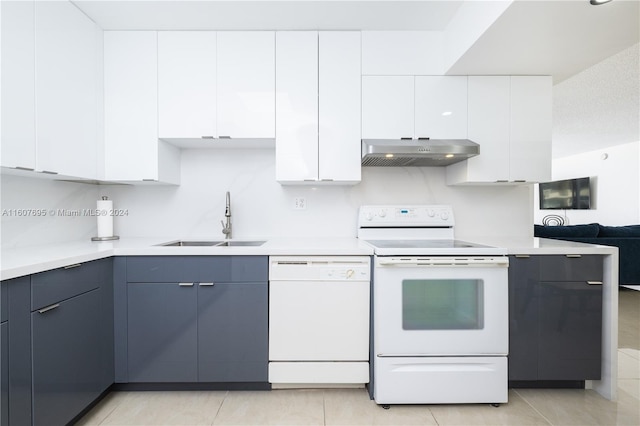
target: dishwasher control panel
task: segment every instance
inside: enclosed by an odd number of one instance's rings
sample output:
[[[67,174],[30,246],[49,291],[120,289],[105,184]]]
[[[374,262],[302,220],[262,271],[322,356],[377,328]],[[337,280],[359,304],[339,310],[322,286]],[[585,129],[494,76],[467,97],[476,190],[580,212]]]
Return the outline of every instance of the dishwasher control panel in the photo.
[[[371,258],[367,256],[271,256],[269,259],[269,281],[309,280],[318,281],[370,281]]]

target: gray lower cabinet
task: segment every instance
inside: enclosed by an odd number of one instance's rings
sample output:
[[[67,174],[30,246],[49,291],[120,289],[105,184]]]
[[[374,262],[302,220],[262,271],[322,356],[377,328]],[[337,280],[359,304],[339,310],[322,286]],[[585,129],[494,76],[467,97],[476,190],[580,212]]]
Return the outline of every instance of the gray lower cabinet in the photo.
[[[128,283],[128,350],[129,382],[193,382],[197,380],[197,291],[192,283],[145,283]]]
[[[540,256],[514,256],[510,257],[509,280],[510,341],[509,354],[509,381],[579,381],[600,379],[602,338],[602,297],[603,257],[598,255],[569,256],[555,255]]]
[[[113,340],[113,274],[112,259],[102,259],[31,275],[31,315],[32,391],[33,425],[65,424],[71,421],[112,385],[114,378]]]
[[[126,327],[116,319],[116,357],[120,365],[116,366],[117,381],[122,383],[207,382],[211,383],[267,382],[268,358],[268,264],[267,256],[149,256],[145,257],[128,257],[125,264],[116,268],[116,276],[126,275],[126,284],[124,289],[116,282],[116,312],[125,302],[127,315]],[[126,274],[122,274],[122,268],[126,268]]]
[[[217,283],[213,286],[198,286],[198,379],[202,382],[268,382],[267,368],[268,362],[268,294],[266,282],[253,282],[251,283]]]
[[[9,387],[8,376],[9,372],[8,363],[8,323],[6,321],[0,323],[0,381],[0,426],[7,426],[9,423],[9,417],[8,404],[9,400],[8,395]]]
[[[86,293],[73,297],[32,313],[33,384],[33,425],[67,424],[105,390],[101,382],[101,374],[103,366],[101,360],[103,348],[100,335],[96,332],[100,327],[100,299],[99,288]]]

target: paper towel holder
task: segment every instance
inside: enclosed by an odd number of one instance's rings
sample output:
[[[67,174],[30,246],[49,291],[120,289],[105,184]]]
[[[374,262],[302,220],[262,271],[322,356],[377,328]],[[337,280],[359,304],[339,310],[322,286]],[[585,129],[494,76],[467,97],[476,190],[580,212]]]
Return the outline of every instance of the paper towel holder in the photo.
[[[118,240],[119,238],[119,236],[114,236],[116,235],[112,236],[107,236],[101,237],[95,236],[97,237],[91,237],[91,241],[99,241],[97,242],[104,241],[109,241]],[[108,197],[106,196],[101,196],[102,200],[108,200]]]

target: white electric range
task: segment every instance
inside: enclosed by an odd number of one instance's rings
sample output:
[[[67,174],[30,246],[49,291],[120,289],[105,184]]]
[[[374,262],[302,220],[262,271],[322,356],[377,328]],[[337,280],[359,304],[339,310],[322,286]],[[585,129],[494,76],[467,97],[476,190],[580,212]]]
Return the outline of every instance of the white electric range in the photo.
[[[374,247],[373,292],[373,396],[377,404],[493,403],[507,402],[508,302],[508,258],[504,249],[454,239],[454,215],[451,207],[442,205],[362,206],[359,213],[358,237]]]

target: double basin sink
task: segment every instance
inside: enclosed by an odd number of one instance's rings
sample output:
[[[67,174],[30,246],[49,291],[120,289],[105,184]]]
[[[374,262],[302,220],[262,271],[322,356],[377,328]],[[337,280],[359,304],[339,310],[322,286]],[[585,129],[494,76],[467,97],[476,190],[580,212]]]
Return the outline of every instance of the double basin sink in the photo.
[[[159,244],[157,246],[176,247],[243,247],[257,247],[263,245],[266,241],[250,241],[234,240],[212,241],[188,241],[180,240]]]

